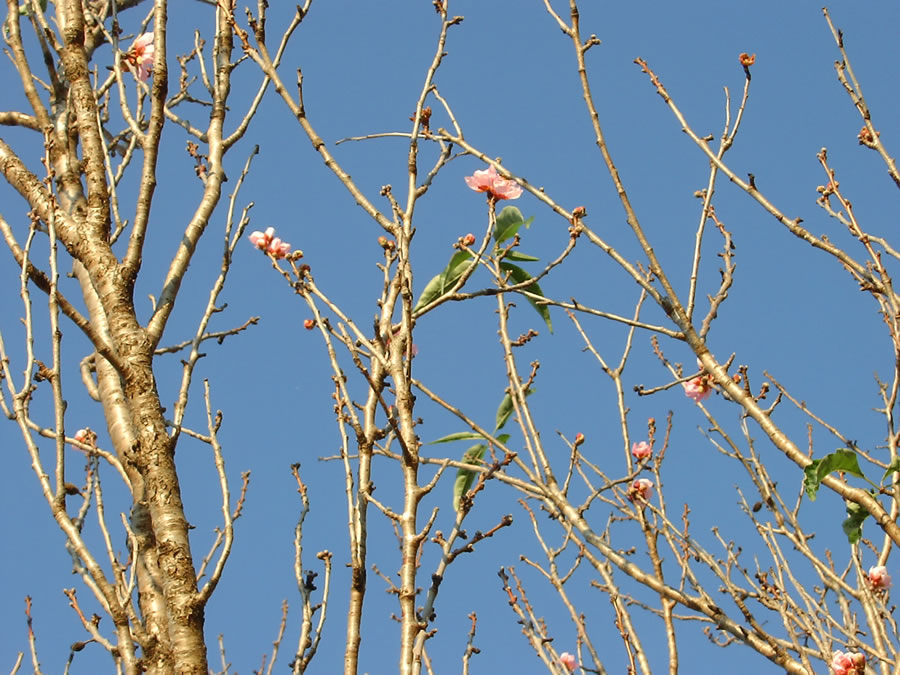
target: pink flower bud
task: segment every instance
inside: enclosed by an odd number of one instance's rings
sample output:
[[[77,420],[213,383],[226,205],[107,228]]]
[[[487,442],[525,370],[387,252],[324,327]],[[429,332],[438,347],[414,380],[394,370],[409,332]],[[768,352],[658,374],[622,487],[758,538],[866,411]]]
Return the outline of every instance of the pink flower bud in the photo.
[[[628,498],[632,501],[639,497],[644,501],[648,501],[652,494],[653,483],[650,479],[642,478],[634,481],[632,484],[628,493]]]
[[[577,666],[576,656],[567,652],[563,652],[559,657],[560,663],[567,668],[570,672],[575,670]]]
[[[462,237],[462,243],[466,246],[470,247],[475,244],[476,240],[474,234],[470,233]]]
[[[575,435],[573,446],[577,447],[583,444],[585,440],[585,437],[583,433],[579,432]]]
[[[316,325],[316,321],[313,319],[309,318],[305,320],[304,320],[303,324],[305,329],[310,330],[314,329]]]
[[[650,457],[652,453],[651,446],[645,441],[632,443],[631,453],[635,459],[641,460]]]
[[[834,651],[831,664],[834,675],[863,675],[865,671],[865,655],[861,653]]]
[[[76,431],[73,438],[76,442],[91,446],[94,445],[97,437],[95,432],[94,432],[89,428],[83,428]],[[81,451],[81,448],[73,444],[72,447]]]
[[[883,589],[890,588],[892,584],[892,580],[885,566],[872,566],[868,572],[868,579],[873,589]]]
[[[280,238],[276,237],[268,244],[267,252],[276,259],[283,259],[291,252],[291,245],[286,242],[283,242]]]

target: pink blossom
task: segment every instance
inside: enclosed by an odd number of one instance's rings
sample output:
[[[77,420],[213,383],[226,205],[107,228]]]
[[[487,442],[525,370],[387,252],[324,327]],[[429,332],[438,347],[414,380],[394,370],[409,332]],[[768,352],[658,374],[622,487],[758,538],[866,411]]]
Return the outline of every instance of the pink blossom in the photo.
[[[634,481],[631,486],[628,496],[632,501],[639,496],[642,500],[647,501],[652,495],[653,482],[650,479],[642,478]]]
[[[137,38],[131,47],[127,56],[128,61],[134,66],[138,79],[142,81],[147,81],[152,73],[154,63],[155,49],[153,42],[154,38],[154,31],[143,34]]]
[[[574,655],[567,652],[563,652],[559,657],[560,663],[564,666],[570,671],[574,671],[576,669],[577,665],[576,657]]]
[[[699,403],[709,397],[712,389],[712,381],[710,375],[701,375],[683,383],[682,382],[686,396]]]
[[[636,442],[632,444],[631,453],[636,460],[644,459],[651,456],[652,452],[651,446],[645,440],[640,442]]]
[[[857,653],[836,651],[833,653],[831,666],[835,675],[863,675],[865,671],[865,665],[866,661],[864,653]]]
[[[93,445],[96,439],[96,434],[89,428],[83,428],[76,431],[73,438],[76,442],[87,445]],[[81,450],[81,448],[74,444],[71,446],[76,449]]]
[[[291,251],[291,244],[284,242],[276,236],[269,245],[267,252],[277,259],[281,259],[287,256]]]
[[[868,572],[868,579],[873,588],[876,589],[890,588],[892,584],[892,580],[885,566],[872,566]]]
[[[577,447],[583,444],[585,440],[585,437],[583,433],[579,432],[575,435],[573,446]]]
[[[476,170],[472,176],[466,176],[464,179],[469,187],[474,190],[480,192],[489,192],[491,197],[495,200],[512,199],[516,199],[520,197],[523,191],[521,187],[514,181],[506,179],[499,175],[494,167],[490,166],[485,170]]]
[[[248,236],[253,245],[277,259],[285,258],[291,251],[291,245],[274,236],[275,231],[275,227],[268,227],[265,232],[255,231]]]
[[[476,240],[474,234],[470,233],[462,237],[462,243],[466,246],[471,246],[475,244]]]

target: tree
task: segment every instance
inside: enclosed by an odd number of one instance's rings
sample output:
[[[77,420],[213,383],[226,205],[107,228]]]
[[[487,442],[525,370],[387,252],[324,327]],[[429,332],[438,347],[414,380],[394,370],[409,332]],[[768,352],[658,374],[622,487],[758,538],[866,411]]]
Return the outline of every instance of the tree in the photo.
[[[838,54],[834,118],[816,156],[816,184],[804,173],[777,185],[787,151],[759,152],[781,129],[754,124],[755,86],[774,74],[775,55],[704,45],[698,61],[728,79],[723,105],[695,92],[688,107],[667,79],[671,65],[637,57],[626,91],[612,93],[598,57],[604,23],[574,2],[540,4],[541,60],[511,50],[469,58],[476,68],[447,68],[462,45],[528,44],[529,35],[507,33],[515,18],[493,7],[472,30],[446,1],[406,3],[401,26],[368,32],[350,28],[392,10],[349,5],[239,8],[235,2],[8,2],[4,34],[21,97],[1,113],[0,166],[10,190],[0,225],[9,252],[3,282],[22,298],[1,322],[2,408],[17,429],[33,475],[20,492],[43,497],[40,540],[52,516],[81,587],[65,591],[82,631],[69,649],[69,664],[104,663],[124,672],[232,672],[226,648],[246,662],[266,649],[249,623],[264,625],[276,642],[259,669],[271,672],[279,654],[295,672],[386,670],[438,672],[512,659],[527,671],[539,659],[550,672],[698,668],[737,654],[793,672],[894,672],[899,638],[891,613],[889,563],[898,530],[896,398],[900,379],[900,309],[890,274],[896,254],[876,216],[900,178],[888,146],[889,130],[869,108],[843,42],[828,13],[815,39]],[[238,592],[265,596],[270,571],[291,566],[298,589],[280,617],[245,611]],[[380,81],[327,67],[347,55],[384,57]],[[25,599],[32,668],[51,637],[41,633],[44,608]],[[799,117],[763,84],[792,134]],[[226,618],[254,635],[210,637]],[[530,651],[510,658],[505,641],[522,632]],[[539,101],[563,117],[545,123],[528,115]],[[289,543],[286,519],[295,522],[292,552],[254,537]],[[829,317],[809,325],[819,291]],[[34,540],[21,553],[25,566],[41,559]],[[276,226],[257,225],[256,200]],[[877,404],[880,430],[861,414]],[[771,316],[781,334],[758,323]],[[831,345],[822,357],[810,343]]]

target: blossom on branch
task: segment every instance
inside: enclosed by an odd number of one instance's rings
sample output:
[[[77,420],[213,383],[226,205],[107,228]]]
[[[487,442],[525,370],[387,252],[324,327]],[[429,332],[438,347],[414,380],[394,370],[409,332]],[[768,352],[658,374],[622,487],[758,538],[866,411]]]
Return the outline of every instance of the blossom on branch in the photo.
[[[686,396],[699,403],[709,397],[712,389],[712,378],[708,375],[701,375],[683,383],[682,382]]]
[[[832,661],[831,665],[834,675],[863,675],[865,672],[865,666],[866,660],[864,654],[858,653],[835,651],[832,657]]]
[[[892,584],[892,580],[885,566],[872,566],[868,572],[868,579],[874,590],[875,589],[883,589],[890,588]]]
[[[650,457],[652,453],[652,448],[645,440],[640,442],[636,442],[632,444],[631,453],[635,459],[641,460]]]
[[[524,190],[514,181],[506,179],[499,175],[494,167],[490,166],[487,170],[476,170],[472,176],[466,176],[464,179],[467,185],[473,190],[480,192],[488,192],[494,200],[513,199],[518,199]]]
[[[567,668],[570,672],[575,670],[577,666],[576,656],[567,652],[563,652],[559,657],[560,663]]]
[[[76,431],[73,438],[76,442],[90,446],[94,446],[97,436],[95,432],[89,428],[83,428]],[[81,450],[81,448],[74,444],[72,444],[73,449]]]
[[[253,245],[276,259],[280,259],[284,258],[291,253],[291,245],[274,236],[275,227],[268,227],[265,232],[255,231],[248,236]]]
[[[155,49],[153,42],[155,33],[151,31],[138,37],[132,45],[126,57],[127,61],[134,67],[136,75],[140,81],[146,82],[152,73],[154,63]]]
[[[645,477],[634,481],[630,487],[628,494],[628,498],[632,501],[639,497],[646,502],[652,495],[653,482]]]

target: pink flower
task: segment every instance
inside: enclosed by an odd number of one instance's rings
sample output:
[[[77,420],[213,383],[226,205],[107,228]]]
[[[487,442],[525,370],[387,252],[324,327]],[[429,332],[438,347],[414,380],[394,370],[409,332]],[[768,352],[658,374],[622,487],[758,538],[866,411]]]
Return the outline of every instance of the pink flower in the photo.
[[[73,437],[74,440],[80,443],[93,446],[93,445],[97,438],[96,433],[89,428],[83,428],[76,431]],[[81,448],[73,444],[72,447],[78,450],[81,450]]]
[[[892,580],[885,566],[872,566],[868,572],[868,579],[874,589],[879,589],[890,588],[892,584]]]
[[[462,243],[466,246],[471,246],[475,244],[476,240],[474,234],[469,233],[462,238]]]
[[[585,440],[585,437],[583,433],[579,432],[575,435],[573,446],[577,447],[583,444]]]
[[[835,675],[863,675],[865,671],[865,665],[866,661],[864,653],[857,653],[836,651],[833,653],[831,666]]]
[[[712,389],[712,381],[710,375],[701,375],[683,383],[682,382],[686,396],[699,403],[709,397]]]
[[[645,501],[649,500],[652,494],[653,483],[650,479],[642,478],[634,481],[632,484],[628,494],[629,499],[633,501],[638,496]]]
[[[631,454],[632,454],[634,458],[639,460],[647,458],[651,456],[652,452],[651,446],[645,441],[637,442],[632,444]]]
[[[155,34],[151,31],[143,34],[137,38],[131,47],[126,58],[131,64],[135,68],[138,79],[144,82],[148,80],[152,72],[154,62],[155,50],[153,42]]]
[[[574,671],[576,669],[577,665],[576,657],[574,655],[567,652],[563,652],[559,657],[560,663],[564,666],[570,671]]]
[[[274,236],[275,228],[269,227],[265,232],[255,231],[248,236],[253,245],[277,259],[285,258],[291,251],[291,245]]]
[[[487,170],[476,170],[473,175],[465,177],[466,184],[472,189],[479,192],[489,192],[491,197],[495,200],[512,199],[516,199],[520,197],[523,191],[521,187],[514,181],[505,179],[499,175],[494,167],[490,166]]]

